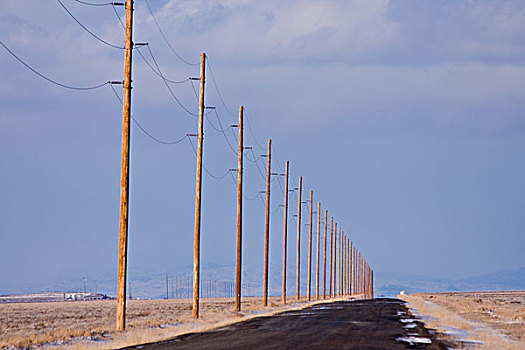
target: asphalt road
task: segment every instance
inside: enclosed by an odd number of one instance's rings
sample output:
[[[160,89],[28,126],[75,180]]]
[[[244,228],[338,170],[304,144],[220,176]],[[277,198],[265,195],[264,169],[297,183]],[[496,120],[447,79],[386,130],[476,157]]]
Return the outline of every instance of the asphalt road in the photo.
[[[182,335],[168,341],[131,347],[127,349],[165,350],[171,349],[295,349],[446,349],[452,344],[437,340],[435,334],[425,329],[422,322],[414,320],[402,300],[382,298],[379,299],[358,301],[343,301],[319,304],[297,311],[288,311],[268,317],[260,317],[201,333],[193,333]]]

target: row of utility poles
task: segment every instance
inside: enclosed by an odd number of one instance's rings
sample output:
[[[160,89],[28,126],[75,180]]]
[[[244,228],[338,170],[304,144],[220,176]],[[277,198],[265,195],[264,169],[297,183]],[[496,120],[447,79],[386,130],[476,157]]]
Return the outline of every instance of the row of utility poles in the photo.
[[[116,326],[117,330],[125,330],[128,226],[130,121],[133,43],[132,38],[133,16],[133,0],[126,0],[125,66],[124,75],[122,151],[120,204],[120,219]],[[326,293],[327,221],[327,212],[325,209],[323,280],[323,298],[348,295],[357,295],[367,298],[373,297],[373,271],[340,227],[338,235],[337,223],[333,227],[333,216],[331,220],[330,238],[329,283],[328,293]],[[194,240],[193,298],[193,317],[199,318],[199,302],[201,286],[200,275],[200,241],[201,219],[204,118],[205,107],[205,75],[206,53],[201,53],[199,110],[198,118],[195,213]],[[266,191],[266,217],[265,226],[263,300],[264,306],[268,304],[269,252],[270,191],[271,175],[285,175],[284,212],[282,301],[286,305],[287,235],[288,229],[289,161],[286,161],[286,174],[271,173],[271,140],[268,140]],[[239,106],[239,125],[231,125],[238,128],[239,136],[237,178],[238,182],[236,271],[235,284],[235,310],[240,312],[241,306],[242,247],[243,165],[244,148],[243,137],[243,117],[244,107]],[[302,187],[302,176],[299,180],[297,239],[297,286],[296,299],[300,300],[300,251],[301,229]],[[312,221],[313,207],[313,191],[310,191],[310,211],[307,300],[311,300]],[[320,253],[320,222],[321,204],[318,202],[316,299],[320,299],[320,270],[319,265]]]

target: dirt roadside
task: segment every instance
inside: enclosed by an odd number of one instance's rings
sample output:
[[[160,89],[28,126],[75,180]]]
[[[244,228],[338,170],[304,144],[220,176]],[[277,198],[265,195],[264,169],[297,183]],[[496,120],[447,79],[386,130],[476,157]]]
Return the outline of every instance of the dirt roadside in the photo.
[[[480,349],[525,349],[525,291],[496,291],[492,292],[462,292],[440,293],[422,293],[398,296],[408,302],[419,314],[426,315],[425,322],[429,327],[437,329],[441,332],[463,340],[464,346],[473,346]]]
[[[262,307],[262,297],[246,297],[243,301],[241,314],[234,312],[234,301],[230,299],[201,299],[201,317],[195,321],[192,316],[192,301],[185,299],[151,300],[131,300],[127,302],[127,332],[115,332],[116,300],[106,300],[74,302],[26,303],[0,304],[0,349],[13,349],[31,347],[69,347],[81,349],[103,349],[120,347],[160,340],[189,332],[202,331],[262,315],[268,315],[288,310],[299,309],[311,305],[328,301],[307,302],[304,297],[299,303],[292,298],[287,305],[282,305],[280,296],[269,298],[269,307]]]

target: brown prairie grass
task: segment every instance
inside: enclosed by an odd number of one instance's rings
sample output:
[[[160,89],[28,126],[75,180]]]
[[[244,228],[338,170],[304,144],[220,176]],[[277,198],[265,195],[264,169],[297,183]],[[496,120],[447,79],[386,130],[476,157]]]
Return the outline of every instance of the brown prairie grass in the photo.
[[[434,293],[403,295],[399,297],[408,302],[422,314],[432,316],[437,319],[424,320],[428,326],[443,331],[448,327],[456,328],[468,331],[470,339],[484,342],[475,346],[480,349],[525,349],[525,290],[516,292],[480,292]]]
[[[279,297],[269,298],[269,307],[263,308],[261,297],[243,298],[242,313],[233,312],[234,304],[233,299],[202,299],[200,305],[200,319],[193,320],[191,300],[185,299],[153,300],[130,300],[127,304],[127,324],[125,332],[115,332],[116,300],[40,303],[0,304],[0,348],[16,347],[25,348],[59,342],[66,342],[64,346],[81,349],[115,348],[162,340],[193,331],[202,331],[264,314],[270,314],[289,309],[305,307],[313,304],[303,301],[290,303],[285,306],[281,305]],[[94,342],[98,339],[105,342]]]

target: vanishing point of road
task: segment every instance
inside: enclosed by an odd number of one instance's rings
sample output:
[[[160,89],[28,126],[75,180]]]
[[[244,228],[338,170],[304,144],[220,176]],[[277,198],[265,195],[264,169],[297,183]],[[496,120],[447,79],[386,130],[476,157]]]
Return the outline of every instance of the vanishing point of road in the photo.
[[[405,349],[446,349],[452,344],[436,339],[435,333],[426,329],[421,321],[415,320],[410,314],[404,302],[397,299],[380,298],[371,300],[343,301],[318,304],[299,310],[286,311],[272,316],[259,317],[200,333],[185,334],[166,341],[130,347],[129,349],[163,350],[174,349],[178,350],[187,349],[246,349],[250,350],[261,349]]]

